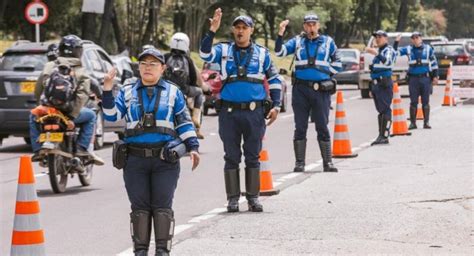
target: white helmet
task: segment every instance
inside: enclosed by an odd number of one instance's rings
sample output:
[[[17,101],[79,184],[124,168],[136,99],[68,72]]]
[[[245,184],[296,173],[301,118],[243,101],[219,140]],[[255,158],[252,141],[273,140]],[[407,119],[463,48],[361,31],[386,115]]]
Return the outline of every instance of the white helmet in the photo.
[[[183,51],[187,53],[189,50],[190,42],[189,38],[185,33],[179,32],[177,33],[176,33],[171,37],[170,46],[171,49],[174,49]]]

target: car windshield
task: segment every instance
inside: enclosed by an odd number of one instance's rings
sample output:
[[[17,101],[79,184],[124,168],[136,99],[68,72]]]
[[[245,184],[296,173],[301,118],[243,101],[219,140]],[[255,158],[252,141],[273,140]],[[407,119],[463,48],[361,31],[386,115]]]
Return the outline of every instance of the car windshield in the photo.
[[[404,47],[410,45],[412,43],[410,37],[406,36],[408,37],[401,37],[401,39],[398,45],[398,47]],[[388,44],[393,46],[394,40],[395,42],[396,37],[389,37],[388,40]]]
[[[435,53],[439,54],[448,55],[460,55],[465,53],[464,50],[464,48],[462,44],[443,44],[441,45],[433,45],[433,46]]]
[[[43,53],[15,53],[11,54],[5,54],[3,60],[0,65],[0,70],[7,70],[11,71],[17,68],[31,67],[39,71],[43,70],[45,63],[48,61],[46,55]]]
[[[356,59],[357,57],[357,55],[355,51],[340,50],[339,53],[340,51],[340,57],[343,59]]]

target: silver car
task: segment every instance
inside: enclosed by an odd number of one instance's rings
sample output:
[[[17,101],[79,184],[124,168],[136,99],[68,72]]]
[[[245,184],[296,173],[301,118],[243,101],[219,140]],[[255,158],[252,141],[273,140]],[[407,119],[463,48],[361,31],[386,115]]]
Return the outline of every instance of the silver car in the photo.
[[[353,84],[357,85],[359,82],[360,58],[360,51],[356,49],[346,48],[342,48],[337,50],[341,57],[342,67],[342,71],[336,74],[334,77],[337,80],[338,84]]]

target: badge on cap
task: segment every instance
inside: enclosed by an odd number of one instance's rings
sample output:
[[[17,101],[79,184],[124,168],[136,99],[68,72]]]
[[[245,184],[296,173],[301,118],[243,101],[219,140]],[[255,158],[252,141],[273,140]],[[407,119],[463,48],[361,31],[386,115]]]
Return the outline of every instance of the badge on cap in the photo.
[[[249,108],[252,112],[253,111],[256,109],[256,102],[251,102],[249,106]]]
[[[313,88],[316,92],[319,88],[319,83],[315,82],[313,85]]]

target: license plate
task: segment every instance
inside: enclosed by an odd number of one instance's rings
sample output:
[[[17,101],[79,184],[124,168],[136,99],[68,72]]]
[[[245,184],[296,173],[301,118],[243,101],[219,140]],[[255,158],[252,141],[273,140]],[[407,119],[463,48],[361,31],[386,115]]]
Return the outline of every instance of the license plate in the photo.
[[[36,82],[21,82],[20,87],[20,92],[23,93],[33,93],[35,89]]]
[[[444,59],[440,61],[440,64],[443,65],[449,65],[451,62],[452,61],[448,59]]]
[[[40,136],[39,141],[42,142],[62,142],[63,140],[63,133],[41,133]]]
[[[399,79],[399,75],[392,75],[392,81],[398,81]]]

